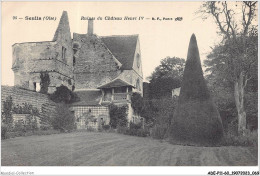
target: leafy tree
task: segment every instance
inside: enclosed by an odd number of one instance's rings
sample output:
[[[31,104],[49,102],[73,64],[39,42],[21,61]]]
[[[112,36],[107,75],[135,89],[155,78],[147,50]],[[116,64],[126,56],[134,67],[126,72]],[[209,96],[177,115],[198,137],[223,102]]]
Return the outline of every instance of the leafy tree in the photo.
[[[171,77],[172,78],[176,78],[180,79],[182,78],[185,64],[185,60],[181,58],[175,57],[166,57],[165,59],[161,60],[160,65],[155,68],[155,70],[150,77],[148,77],[151,81],[154,80],[162,78],[167,78]]]
[[[208,65],[213,73],[217,70],[223,80],[228,80],[233,86],[234,98],[238,116],[238,130],[240,134],[245,134],[246,128],[245,94],[246,89],[249,80],[254,76],[251,75],[256,73],[257,57],[257,39],[258,37],[256,24],[257,6],[257,2],[252,1],[234,2],[228,2],[225,1],[221,2],[205,2],[199,12],[208,15],[203,17],[206,18],[212,16],[220,32],[219,33],[223,38],[222,43],[214,48],[212,52],[209,56],[210,61]]]
[[[113,104],[110,104],[109,106],[110,122],[110,126],[113,128],[117,128],[118,126],[122,127],[126,127],[127,125],[127,106],[123,106],[119,107]]]
[[[46,94],[48,93],[48,88],[50,84],[50,80],[48,72],[41,72],[40,75],[41,82],[40,83],[40,92]]]
[[[79,99],[79,98],[76,93],[73,92],[66,87],[67,86],[62,85],[61,86],[56,88],[56,91],[52,94],[50,95],[50,99],[57,103],[58,103],[62,102],[67,104],[75,102],[80,100]]]
[[[144,104],[143,99],[143,98],[140,93],[134,92],[131,97],[131,105],[133,109],[136,114],[140,115],[143,109]]]
[[[203,76],[198,47],[195,35],[193,34],[191,37],[188,52],[184,73],[180,94],[177,107],[175,112],[173,118],[171,125],[170,136],[173,140],[177,140],[185,143],[192,144],[200,144],[205,145],[218,143],[223,135],[223,129],[222,122],[217,109],[212,99]]]
[[[156,67],[154,72],[152,74],[148,79],[150,79],[149,90],[149,98],[158,98],[171,96],[172,90],[172,89],[180,87],[181,82],[183,74],[183,72],[185,64],[185,60],[181,58],[175,57],[167,57],[161,61],[160,65]]]
[[[2,123],[3,122],[7,124],[11,124],[13,121],[12,113],[13,105],[13,101],[11,96],[8,96],[6,99],[6,101],[3,101],[3,109],[2,113],[3,117]]]

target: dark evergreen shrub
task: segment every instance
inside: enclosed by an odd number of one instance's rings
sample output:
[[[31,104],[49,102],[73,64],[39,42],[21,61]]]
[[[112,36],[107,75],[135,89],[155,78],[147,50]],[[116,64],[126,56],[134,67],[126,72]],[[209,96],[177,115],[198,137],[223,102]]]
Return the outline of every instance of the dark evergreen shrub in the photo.
[[[60,85],[62,86],[56,88],[56,91],[52,94],[50,95],[50,99],[55,102],[58,103],[62,102],[67,104],[75,102],[80,100],[79,99],[79,98],[76,93],[73,92],[65,86],[64,85]]]
[[[218,110],[213,102],[208,89],[205,81],[203,75],[197,43],[195,35],[193,34],[190,40],[187,59],[185,67],[181,90],[176,111],[175,111],[171,126],[170,134],[172,139],[176,141],[180,141],[186,144],[190,144],[209,145],[219,143],[223,135],[223,128],[221,119]]]
[[[2,141],[3,139],[7,139],[7,135],[8,127],[6,124],[2,123],[1,126],[1,137]]]
[[[110,129],[110,125],[104,125],[101,127],[105,130],[109,130]]]
[[[123,106],[119,107],[113,104],[109,105],[110,122],[109,125],[110,123],[111,128],[117,128],[118,126],[123,127],[127,126],[127,106]]]
[[[54,129],[59,130],[62,132],[69,132],[75,129],[75,118],[73,114],[69,109],[69,106],[63,103],[61,103],[57,105],[56,110],[56,114],[52,120],[52,125]]]

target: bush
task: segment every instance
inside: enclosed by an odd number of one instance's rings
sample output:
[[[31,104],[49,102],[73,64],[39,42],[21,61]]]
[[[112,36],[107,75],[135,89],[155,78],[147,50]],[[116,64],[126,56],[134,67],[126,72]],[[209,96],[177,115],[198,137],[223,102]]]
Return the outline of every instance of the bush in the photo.
[[[42,125],[40,126],[40,130],[45,131],[50,130],[52,128],[50,126]]]
[[[50,99],[57,103],[62,103],[62,102],[67,104],[75,102],[80,100],[76,93],[73,92],[65,86],[64,85],[60,85],[62,86],[56,88],[56,91],[52,94],[50,95]]]
[[[206,145],[212,145],[216,144],[221,141],[221,139],[223,136],[223,130],[222,121],[220,117],[219,113],[212,99],[203,76],[199,53],[196,38],[194,34],[193,34],[190,40],[188,52],[180,94],[177,107],[174,115],[171,127],[170,134],[172,141],[179,141],[183,143],[191,144]]]
[[[7,125],[2,123],[1,126],[1,139],[7,139],[7,135],[8,127]]]
[[[109,123],[112,128],[117,128],[115,127],[120,126],[124,127],[127,126],[127,106],[123,106],[119,107],[113,104],[112,103],[109,107],[110,121],[110,123]]]
[[[132,122],[130,122],[130,126],[129,124],[130,129],[137,130],[142,128],[142,123],[138,123],[136,124]]]
[[[119,126],[117,128],[117,132],[122,134],[134,136],[145,137],[149,136],[149,134],[150,134],[148,130],[146,129],[139,128],[139,129],[134,128],[130,128]]]
[[[110,129],[110,125],[104,125],[101,127],[105,130],[109,130]]]
[[[221,144],[227,146],[252,146],[257,147],[258,145],[258,134],[257,130],[255,130],[251,132],[249,130],[244,134],[246,135],[236,135],[231,133],[225,134]]]
[[[166,124],[156,124],[151,130],[151,136],[156,139],[162,139],[166,138],[166,137],[168,130],[168,125]]]
[[[87,131],[89,132],[93,132],[97,130],[96,129],[92,127],[87,127]]]
[[[56,108],[56,114],[52,120],[52,125],[54,129],[59,130],[62,132],[71,132],[74,128],[75,130],[75,118],[72,113],[69,109],[69,106],[63,103],[59,104],[58,104]]]

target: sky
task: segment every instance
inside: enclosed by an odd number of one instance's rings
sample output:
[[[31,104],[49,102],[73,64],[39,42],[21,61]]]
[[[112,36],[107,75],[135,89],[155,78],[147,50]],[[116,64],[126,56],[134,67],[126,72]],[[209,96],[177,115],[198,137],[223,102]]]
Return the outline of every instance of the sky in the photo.
[[[46,41],[51,41],[59,22],[61,15],[64,10],[68,12],[71,33],[87,33],[87,20],[81,20],[81,16],[88,17],[102,17],[102,20],[94,20],[94,33],[99,36],[120,35],[127,35],[138,34],[140,42],[143,73],[143,77],[146,78],[151,75],[155,68],[160,64],[160,60],[168,57],[178,57],[186,59],[190,37],[194,33],[196,36],[202,62],[210,51],[212,47],[221,40],[217,33],[217,28],[212,18],[204,21],[195,13],[203,2],[2,2],[2,55],[1,59],[2,73],[2,85],[8,85],[12,86],[14,83],[14,75],[11,69],[12,65],[12,45],[16,43]],[[146,20],[104,20],[105,16],[112,17],[144,17]],[[56,20],[25,20],[25,16],[32,17],[56,17]],[[152,17],[157,18],[173,18],[174,20],[151,20]],[[183,21],[175,21],[176,17],[182,17]],[[17,20],[12,19],[17,16]]]

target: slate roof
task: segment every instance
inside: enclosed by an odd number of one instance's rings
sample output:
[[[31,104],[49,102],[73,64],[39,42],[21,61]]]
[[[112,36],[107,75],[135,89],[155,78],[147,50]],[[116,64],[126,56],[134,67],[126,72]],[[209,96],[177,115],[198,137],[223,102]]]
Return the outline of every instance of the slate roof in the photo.
[[[99,87],[98,88],[98,89],[105,88],[120,87],[125,86],[129,86],[134,87],[134,86],[127,82],[119,78],[117,78],[113,80],[112,81],[103,85]]]
[[[131,70],[133,66],[134,58],[138,37],[138,35],[121,35],[116,36],[110,36],[100,37],[103,42],[106,46],[112,53],[116,58],[122,65],[122,67],[120,68],[127,70]]]
[[[78,102],[73,103],[72,106],[94,106],[101,105],[99,104],[102,97],[102,92],[99,90],[76,90],[75,92],[78,96],[79,98],[80,96],[80,101]]]

